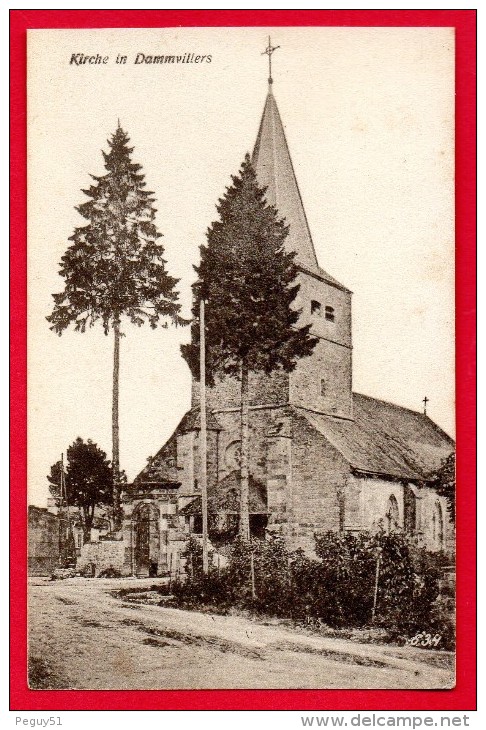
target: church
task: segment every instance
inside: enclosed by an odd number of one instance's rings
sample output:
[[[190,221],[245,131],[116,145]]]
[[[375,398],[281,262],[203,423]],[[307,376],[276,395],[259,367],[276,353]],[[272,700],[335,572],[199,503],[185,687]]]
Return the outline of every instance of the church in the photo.
[[[295,305],[301,312],[301,325],[312,323],[311,333],[319,340],[311,356],[301,359],[292,373],[256,374],[250,377],[250,526],[252,535],[262,538],[274,534],[282,535],[289,548],[313,552],[314,534],[332,531],[341,533],[380,529],[405,531],[431,550],[454,551],[454,530],[446,509],[446,501],[434,491],[430,476],[454,450],[454,441],[425,414],[352,392],[352,292],[319,266],[270,77],[269,88],[252,157],[259,184],[267,188],[266,197],[290,227],[285,246],[296,253],[300,288]],[[199,486],[199,383],[192,383],[192,406],[167,442],[127,488],[123,494],[124,523],[123,528],[124,572],[139,575],[158,575],[174,569],[188,536],[202,532],[201,497]],[[220,552],[237,532],[239,503],[239,381],[226,377],[207,390],[208,508],[210,542]]]

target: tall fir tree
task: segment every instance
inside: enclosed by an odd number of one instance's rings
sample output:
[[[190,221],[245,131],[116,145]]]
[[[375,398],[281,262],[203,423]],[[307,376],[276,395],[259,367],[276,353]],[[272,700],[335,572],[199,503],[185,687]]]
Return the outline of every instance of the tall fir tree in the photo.
[[[76,227],[70,239],[72,243],[62,258],[59,272],[65,281],[64,291],[53,295],[54,305],[52,313],[47,318],[53,331],[60,335],[70,326],[81,333],[101,320],[106,335],[113,331],[114,340],[113,367],[112,431],[113,501],[116,527],[120,526],[119,387],[120,340],[123,316],[138,327],[147,321],[153,329],[162,321],[164,327],[170,322],[177,324],[187,323],[181,318],[176,287],[178,281],[167,273],[163,247],[158,241],[162,235],[156,228],[153,193],[144,189],[146,185],[141,165],[132,162],[133,147],[129,147],[129,138],[118,122],[118,128],[108,142],[109,152],[103,152],[106,175],[90,177],[95,181],[84,193],[90,199],[75,208],[86,221],[87,225]]]
[[[212,386],[216,374],[233,376],[239,379],[241,396],[240,423],[241,430],[240,495],[240,535],[247,540],[249,535],[249,372],[263,372],[269,374],[276,370],[293,371],[300,357],[311,355],[317,340],[309,334],[310,326],[297,327],[299,312],[292,306],[299,289],[296,279],[298,271],[295,261],[295,253],[284,251],[288,228],[274,207],[267,204],[264,188],[259,187],[248,153],[238,174],[232,177],[232,184],[217,205],[219,218],[207,231],[207,245],[200,246],[201,260],[196,270],[198,277],[193,287],[194,300],[191,344],[182,346],[182,352],[195,378],[199,378],[199,308],[201,299],[207,302],[205,328],[207,352],[206,362],[207,382]]]

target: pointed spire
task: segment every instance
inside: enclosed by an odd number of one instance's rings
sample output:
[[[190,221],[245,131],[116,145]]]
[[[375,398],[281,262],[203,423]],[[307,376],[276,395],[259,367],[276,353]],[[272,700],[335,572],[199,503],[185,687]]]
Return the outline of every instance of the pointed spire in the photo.
[[[270,75],[268,93],[252,158],[252,163],[257,175],[259,185],[267,187],[266,196],[268,203],[276,207],[279,214],[290,227],[286,243],[287,250],[296,252],[296,262],[303,267],[315,272],[318,268],[317,260],[301,197],[294,171],[282,123],[272,89],[272,79]],[[269,39],[269,45],[265,52],[269,54],[269,65],[273,50]],[[268,66],[271,74],[271,65]]]

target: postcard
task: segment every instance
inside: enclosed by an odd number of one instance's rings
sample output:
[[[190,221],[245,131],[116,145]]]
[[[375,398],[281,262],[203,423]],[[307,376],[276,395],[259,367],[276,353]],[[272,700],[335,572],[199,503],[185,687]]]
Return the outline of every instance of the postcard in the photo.
[[[456,540],[456,263],[456,31],[448,26],[262,27],[31,28],[27,30],[27,293],[28,693],[35,697],[53,690],[442,690],[445,697],[456,688]]]

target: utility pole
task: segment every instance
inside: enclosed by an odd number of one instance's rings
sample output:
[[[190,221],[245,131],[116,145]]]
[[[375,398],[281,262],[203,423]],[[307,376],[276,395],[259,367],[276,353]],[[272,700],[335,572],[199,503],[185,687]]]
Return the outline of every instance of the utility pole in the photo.
[[[207,433],[206,410],[206,390],[205,337],[205,302],[201,297],[200,304],[200,316],[199,320],[200,328],[200,442],[199,446],[200,460],[200,480],[202,512],[202,543],[203,573],[207,574],[209,569],[208,560],[208,516],[207,493]]]
[[[375,620],[376,608],[377,604],[379,581],[380,574],[381,556],[382,549],[378,546],[377,551],[375,578],[374,591],[372,612],[371,623],[373,624]]]
[[[67,496],[67,492],[64,475],[64,454],[61,452],[61,468],[60,481],[61,503],[61,525],[65,520],[64,514],[67,519],[67,524],[63,532],[63,545],[61,559],[65,564],[68,557],[69,548],[72,541],[72,533],[70,516],[69,505]]]
[[[62,452],[61,457],[61,488],[62,502],[64,502],[66,506],[67,515],[68,521],[70,527],[70,518],[69,505],[67,497],[67,491],[64,478],[64,456]]]

